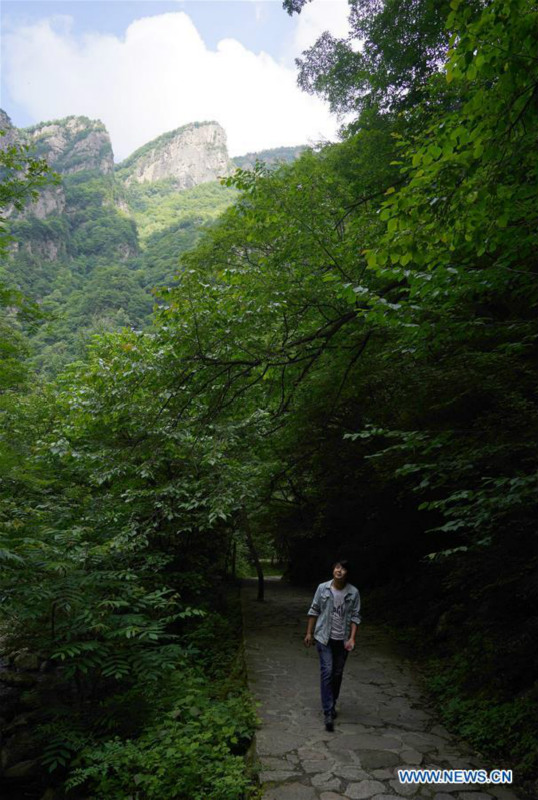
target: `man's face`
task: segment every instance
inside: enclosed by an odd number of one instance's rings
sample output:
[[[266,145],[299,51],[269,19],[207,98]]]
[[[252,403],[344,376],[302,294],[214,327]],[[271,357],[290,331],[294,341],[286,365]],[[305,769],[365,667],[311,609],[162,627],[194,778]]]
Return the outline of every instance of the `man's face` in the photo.
[[[347,570],[338,563],[333,567],[333,578],[340,581],[345,579],[347,574]]]

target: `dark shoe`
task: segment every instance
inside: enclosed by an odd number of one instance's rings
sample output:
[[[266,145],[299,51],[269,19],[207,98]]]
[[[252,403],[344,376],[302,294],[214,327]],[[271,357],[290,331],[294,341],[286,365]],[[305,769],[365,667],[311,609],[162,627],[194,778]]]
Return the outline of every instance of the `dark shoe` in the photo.
[[[326,731],[330,732],[334,732],[334,727],[332,714],[328,713],[330,714],[326,714],[324,719],[325,723],[325,727]]]

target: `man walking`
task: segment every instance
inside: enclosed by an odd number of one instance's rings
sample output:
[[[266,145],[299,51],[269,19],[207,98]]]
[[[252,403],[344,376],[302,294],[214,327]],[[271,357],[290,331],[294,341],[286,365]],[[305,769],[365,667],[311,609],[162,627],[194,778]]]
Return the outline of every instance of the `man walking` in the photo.
[[[304,642],[307,647],[311,646],[315,640],[320,660],[321,688],[321,699],[326,731],[334,731],[334,719],[337,715],[335,707],[339,695],[345,663],[349,652],[354,649],[356,633],[361,620],[359,613],[360,605],[360,597],[358,589],[347,581],[351,566],[347,560],[340,560],[332,565],[332,580],[320,584],[315,593],[308,615],[307,629]]]

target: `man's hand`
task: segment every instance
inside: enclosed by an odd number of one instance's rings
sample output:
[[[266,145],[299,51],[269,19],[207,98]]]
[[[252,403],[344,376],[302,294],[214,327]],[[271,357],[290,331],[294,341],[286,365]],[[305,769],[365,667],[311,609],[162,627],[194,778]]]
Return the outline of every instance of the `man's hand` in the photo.
[[[352,651],[355,647],[355,640],[350,638],[350,639],[345,642],[344,647],[347,651]]]
[[[312,634],[311,633],[307,633],[304,638],[304,643],[306,647],[310,647],[314,643],[314,639]]]

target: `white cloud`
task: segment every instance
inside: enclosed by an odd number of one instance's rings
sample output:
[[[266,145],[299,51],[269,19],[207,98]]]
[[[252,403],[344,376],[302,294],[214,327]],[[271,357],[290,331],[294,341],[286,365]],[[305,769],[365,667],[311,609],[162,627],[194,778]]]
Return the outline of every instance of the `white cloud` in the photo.
[[[293,43],[294,54],[297,55],[313,45],[322,33],[327,30],[335,37],[340,38],[347,36],[349,27],[348,23],[349,7],[348,0],[317,0],[304,6],[298,18],[298,23]]]
[[[195,120],[217,119],[227,131],[230,154],[237,155],[246,151],[335,137],[337,122],[320,100],[302,93],[296,85],[295,70],[278,63],[266,53],[254,53],[234,39],[221,40],[215,50],[208,49],[191,20],[183,11],[141,18],[131,23],[122,39],[112,35],[88,34],[78,37],[72,34],[69,17],[54,17],[7,31],[3,38],[4,75],[13,100],[37,121],[77,114],[101,119],[109,130],[117,160],[122,159],[139,146],[163,132]],[[321,11],[315,17],[319,24]]]

